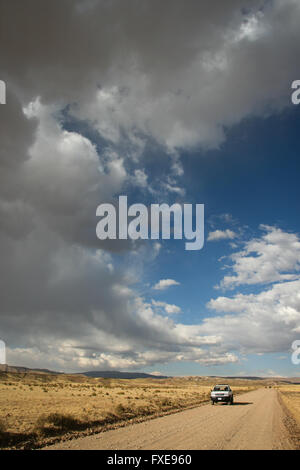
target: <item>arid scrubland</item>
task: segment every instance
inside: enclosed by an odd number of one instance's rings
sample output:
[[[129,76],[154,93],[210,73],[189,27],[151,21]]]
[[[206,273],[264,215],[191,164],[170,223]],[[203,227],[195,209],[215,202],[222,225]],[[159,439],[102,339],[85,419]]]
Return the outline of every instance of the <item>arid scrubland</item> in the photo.
[[[0,432],[1,448],[30,448],[39,447],[54,440],[98,432],[108,428],[125,425],[130,422],[180,410],[198,405],[209,400],[210,389],[213,384],[222,380],[200,377],[171,378],[167,379],[113,379],[91,378],[80,375],[76,375],[36,373],[12,373],[0,372]],[[236,394],[251,390],[263,385],[260,381],[254,381],[234,379],[229,382]]]

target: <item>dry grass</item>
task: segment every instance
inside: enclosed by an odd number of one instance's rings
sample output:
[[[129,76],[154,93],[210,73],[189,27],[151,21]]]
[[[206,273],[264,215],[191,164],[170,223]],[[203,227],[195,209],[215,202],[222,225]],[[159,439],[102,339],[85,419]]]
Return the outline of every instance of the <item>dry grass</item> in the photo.
[[[130,420],[152,416],[201,404],[209,399],[210,389],[217,379],[199,378],[144,379],[129,380],[89,378],[82,376],[44,374],[40,373],[2,373],[0,375],[0,444],[2,448],[10,447],[37,447],[54,438],[60,438],[67,434],[87,432],[91,433],[99,430],[109,424],[115,424]],[[244,392],[262,385],[257,382],[251,382],[244,380],[231,380],[231,384],[235,394]]]
[[[289,384],[285,385],[281,385],[277,387],[280,392],[281,397],[283,402],[289,410],[299,425],[300,427],[300,384],[290,385],[292,384]]]
[[[293,440],[297,448],[300,448],[300,384],[291,385],[290,383],[285,385],[281,385],[277,387],[279,391],[282,402],[288,411],[287,422],[287,426],[290,431]]]

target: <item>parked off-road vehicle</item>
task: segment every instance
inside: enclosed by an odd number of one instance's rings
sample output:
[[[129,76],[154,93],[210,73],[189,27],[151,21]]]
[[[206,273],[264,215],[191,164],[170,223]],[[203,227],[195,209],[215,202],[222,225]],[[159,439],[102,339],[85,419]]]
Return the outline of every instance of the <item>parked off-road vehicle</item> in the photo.
[[[221,402],[225,402],[228,404],[232,405],[233,403],[233,393],[229,385],[227,384],[221,384],[219,385],[215,385],[215,386],[211,391],[211,404],[213,405],[216,403]]]

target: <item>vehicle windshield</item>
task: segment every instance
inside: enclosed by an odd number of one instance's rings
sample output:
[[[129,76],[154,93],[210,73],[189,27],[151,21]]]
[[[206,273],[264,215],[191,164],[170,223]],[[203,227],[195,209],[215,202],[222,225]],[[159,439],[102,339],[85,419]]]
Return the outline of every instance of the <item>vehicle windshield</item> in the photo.
[[[225,385],[218,385],[220,386],[215,386],[214,389],[214,391],[229,391],[229,386]]]

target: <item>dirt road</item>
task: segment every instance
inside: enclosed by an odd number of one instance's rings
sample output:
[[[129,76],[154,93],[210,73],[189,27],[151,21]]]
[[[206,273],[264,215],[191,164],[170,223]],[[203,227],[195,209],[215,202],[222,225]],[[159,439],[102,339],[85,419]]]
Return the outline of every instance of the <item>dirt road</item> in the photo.
[[[112,450],[157,449],[161,450],[226,449],[293,449],[289,440],[287,431],[283,423],[284,414],[277,399],[277,392],[273,389],[264,388],[238,396],[233,407],[225,404],[220,404],[213,406],[209,404],[167,416],[82,438],[57,444],[47,449],[93,449]]]

